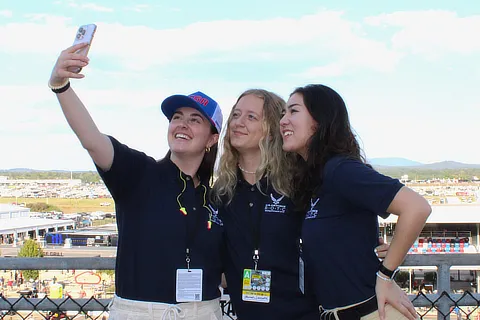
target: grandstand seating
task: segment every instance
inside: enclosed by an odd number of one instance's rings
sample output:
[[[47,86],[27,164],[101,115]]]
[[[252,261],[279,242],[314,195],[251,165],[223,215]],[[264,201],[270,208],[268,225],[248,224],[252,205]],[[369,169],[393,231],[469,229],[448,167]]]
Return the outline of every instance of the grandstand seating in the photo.
[[[413,244],[408,253],[411,254],[425,254],[448,253],[464,253],[465,249],[469,247],[468,239],[431,238],[426,239],[420,238]]]

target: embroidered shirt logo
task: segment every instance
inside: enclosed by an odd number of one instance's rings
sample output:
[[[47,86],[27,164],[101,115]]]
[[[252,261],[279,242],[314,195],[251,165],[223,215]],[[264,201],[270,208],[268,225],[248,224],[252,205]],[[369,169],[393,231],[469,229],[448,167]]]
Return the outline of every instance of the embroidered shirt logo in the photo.
[[[271,193],[270,196],[272,203],[269,203],[265,204],[265,213],[285,213],[286,209],[286,206],[279,203],[283,200],[284,196],[282,196],[279,198],[278,199],[274,197],[273,193]]]
[[[314,219],[316,218],[318,214],[318,210],[314,209],[317,204],[319,200],[319,198],[317,198],[314,202],[312,198],[311,201],[311,207],[309,211],[307,211],[305,218],[306,219]]]
[[[219,216],[218,212],[210,203],[208,206],[211,212],[210,221],[211,221],[216,224],[220,226],[223,226],[223,222]]]

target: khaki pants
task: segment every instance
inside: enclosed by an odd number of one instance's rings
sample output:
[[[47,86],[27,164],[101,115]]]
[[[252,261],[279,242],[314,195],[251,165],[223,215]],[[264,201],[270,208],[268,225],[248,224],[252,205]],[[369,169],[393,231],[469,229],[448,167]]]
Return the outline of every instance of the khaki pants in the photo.
[[[385,319],[388,320],[400,320],[409,319],[406,317],[396,309],[392,306],[390,304],[386,304],[385,307]],[[363,320],[376,320],[380,319],[379,316],[378,310],[360,318]]]
[[[319,305],[319,309],[322,313],[320,319],[337,320],[342,320],[337,314],[337,312],[346,309],[356,306],[365,302],[373,298],[374,297],[358,303],[346,306],[328,310],[322,311],[322,307]],[[389,304],[385,304],[385,320],[404,320],[409,319],[406,317],[396,309]],[[380,320],[378,310],[377,310],[360,318],[362,320]]]
[[[222,320],[222,311],[220,305],[219,299],[199,302],[191,302],[175,304],[169,304],[163,303],[138,301],[121,298],[115,295],[109,307],[109,320],[137,320],[141,319],[162,320]]]

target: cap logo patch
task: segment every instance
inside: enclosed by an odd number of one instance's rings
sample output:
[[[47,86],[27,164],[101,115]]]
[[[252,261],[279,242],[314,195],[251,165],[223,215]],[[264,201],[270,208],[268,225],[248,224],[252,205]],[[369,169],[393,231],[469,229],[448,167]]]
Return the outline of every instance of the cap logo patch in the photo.
[[[209,100],[201,96],[195,95],[190,95],[189,97],[196,101],[198,103],[204,106],[207,106],[209,104]]]

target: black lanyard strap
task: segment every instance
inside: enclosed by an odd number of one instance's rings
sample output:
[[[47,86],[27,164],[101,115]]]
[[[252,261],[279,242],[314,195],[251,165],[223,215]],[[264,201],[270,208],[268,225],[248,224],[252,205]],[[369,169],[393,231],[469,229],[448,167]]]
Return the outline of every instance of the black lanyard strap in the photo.
[[[190,254],[194,239],[198,233],[199,229],[202,224],[202,216],[201,212],[197,209],[194,214],[188,214],[185,216],[186,220],[186,250],[185,248],[186,257],[187,269],[190,270]],[[206,187],[202,185],[204,189],[204,199],[206,195]],[[192,231],[191,228],[191,220],[194,223]]]
[[[258,262],[260,258],[260,254],[259,250],[261,238],[261,223],[263,215],[263,210],[260,209],[262,208],[254,208],[256,209],[258,213],[256,217],[256,223],[254,223],[253,211],[252,208],[254,204],[255,203],[251,202],[249,204],[250,208],[249,212],[250,224],[253,242],[254,249],[253,252],[253,258],[252,256],[255,266],[255,270],[257,270]]]

